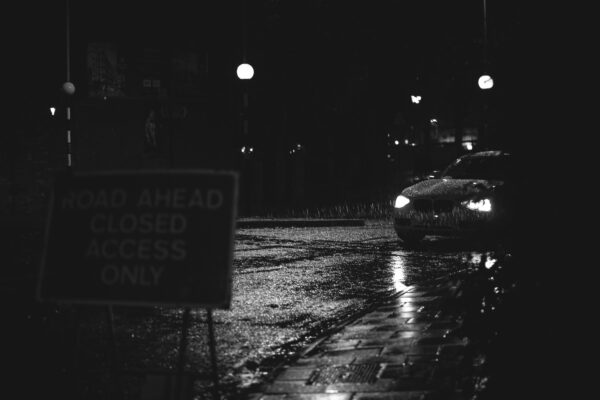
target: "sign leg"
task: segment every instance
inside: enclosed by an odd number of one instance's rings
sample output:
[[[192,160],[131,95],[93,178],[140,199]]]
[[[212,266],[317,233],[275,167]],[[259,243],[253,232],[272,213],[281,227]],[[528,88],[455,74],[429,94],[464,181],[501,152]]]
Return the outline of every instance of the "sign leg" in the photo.
[[[212,367],[213,383],[214,399],[220,399],[219,390],[219,382],[217,366],[216,351],[216,345],[214,333],[214,329],[212,315],[212,309],[207,308],[207,317],[209,338],[209,342],[211,361]]]
[[[124,393],[120,375],[119,370],[119,360],[116,342],[116,339],[114,323],[114,315],[112,305],[107,305],[107,322],[108,328],[110,349],[111,361],[111,372],[112,378],[114,385],[114,389],[112,389],[116,391],[115,399],[121,399]]]
[[[72,374],[75,383],[73,386],[73,399],[78,398],[81,394],[80,392],[81,388],[82,374],[80,373],[79,356],[81,345],[80,311],[79,309],[74,306],[70,310],[70,331],[72,336],[70,338],[73,344],[73,350],[71,362]]]

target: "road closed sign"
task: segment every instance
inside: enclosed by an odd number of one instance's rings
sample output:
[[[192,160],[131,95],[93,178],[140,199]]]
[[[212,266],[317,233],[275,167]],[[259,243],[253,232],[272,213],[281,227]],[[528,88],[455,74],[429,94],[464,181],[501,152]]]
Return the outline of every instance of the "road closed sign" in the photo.
[[[124,171],[65,175],[56,179],[48,216],[43,254],[39,277],[38,296],[40,301],[160,306],[193,306],[215,308],[229,308],[231,296],[231,274],[237,199],[238,176],[234,171],[166,170],[162,171]]]

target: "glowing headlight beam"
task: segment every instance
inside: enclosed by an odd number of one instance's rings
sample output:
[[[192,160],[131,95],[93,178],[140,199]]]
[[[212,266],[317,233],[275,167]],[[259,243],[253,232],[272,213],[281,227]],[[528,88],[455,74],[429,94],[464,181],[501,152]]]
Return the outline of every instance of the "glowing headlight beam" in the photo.
[[[477,201],[473,200],[468,200],[461,203],[467,208],[471,210],[483,212],[491,212],[492,208],[491,201],[488,199],[482,199]]]
[[[408,198],[402,195],[398,195],[395,201],[394,207],[397,208],[401,208],[407,205],[410,201]]]

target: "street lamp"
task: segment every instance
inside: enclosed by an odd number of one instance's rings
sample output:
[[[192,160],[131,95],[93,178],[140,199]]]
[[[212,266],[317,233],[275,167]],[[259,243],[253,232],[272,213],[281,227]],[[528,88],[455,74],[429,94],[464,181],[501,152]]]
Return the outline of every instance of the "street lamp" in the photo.
[[[486,70],[488,67],[487,42],[487,5],[486,0],[482,0],[483,4],[483,66]],[[488,107],[486,95],[484,95],[482,99],[482,127],[479,142],[483,144],[488,141],[487,134],[488,136],[487,127],[487,109]],[[484,70],[485,73],[478,78],[478,85],[481,90],[488,90],[493,88],[494,84],[493,78]]]
[[[246,85],[243,85],[243,93],[242,124],[243,135],[246,139],[248,135],[248,106],[249,102],[248,95],[248,89]],[[237,75],[240,80],[249,80],[253,78],[254,72],[253,67],[249,64],[243,61],[237,68]]]
[[[247,7],[246,0],[243,1],[242,28],[242,63],[238,65],[236,71],[237,77],[241,80],[250,80],[254,75],[254,68],[247,61]],[[247,141],[248,133],[248,87],[244,83],[243,88],[243,96],[242,119],[242,130],[244,141]]]
[[[494,82],[492,77],[488,74],[484,74],[479,77],[478,82],[480,89],[485,90],[490,89],[494,86]]]
[[[243,80],[247,80],[251,79],[254,75],[254,69],[250,64],[246,63],[241,63],[237,68],[236,72],[239,79]]]
[[[70,59],[70,13],[69,0],[67,0],[66,3],[66,80],[61,87],[66,96],[66,124],[67,168],[70,170],[72,166],[72,156],[71,133],[71,102],[70,97],[75,93],[75,85],[71,82]]]

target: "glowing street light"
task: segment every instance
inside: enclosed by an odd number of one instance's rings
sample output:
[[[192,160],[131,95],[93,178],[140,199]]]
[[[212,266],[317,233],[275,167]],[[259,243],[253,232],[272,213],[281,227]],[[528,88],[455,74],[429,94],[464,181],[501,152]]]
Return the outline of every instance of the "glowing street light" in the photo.
[[[416,95],[411,95],[411,99],[412,103],[417,104],[419,104],[422,98],[420,97],[422,96]]]
[[[252,79],[252,78],[254,74],[254,70],[253,68],[250,64],[246,63],[241,63],[237,68],[237,75],[239,79],[243,80],[247,80]]]
[[[493,88],[494,82],[490,75],[484,74],[479,77],[478,82],[480,89],[485,90]]]

